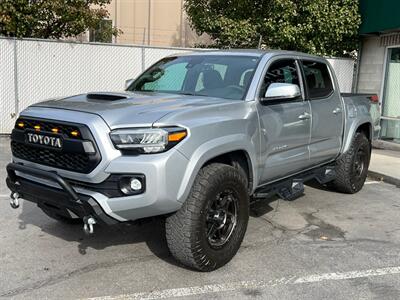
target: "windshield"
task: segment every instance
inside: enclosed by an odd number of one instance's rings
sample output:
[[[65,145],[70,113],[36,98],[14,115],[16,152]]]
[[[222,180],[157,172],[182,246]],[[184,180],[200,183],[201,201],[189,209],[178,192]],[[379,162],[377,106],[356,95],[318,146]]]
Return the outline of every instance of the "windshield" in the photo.
[[[192,56],[170,57],[162,59],[147,70],[141,75],[128,87],[127,91],[154,92],[180,94],[223,98],[235,100],[242,100],[250,83],[259,60],[257,57],[243,56],[222,56],[204,55],[200,56],[194,55]]]

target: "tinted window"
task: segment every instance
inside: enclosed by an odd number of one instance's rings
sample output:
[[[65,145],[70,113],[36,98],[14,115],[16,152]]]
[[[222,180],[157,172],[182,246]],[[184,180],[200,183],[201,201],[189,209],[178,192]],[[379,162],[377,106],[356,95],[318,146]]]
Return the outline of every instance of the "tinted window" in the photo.
[[[295,61],[293,60],[286,59],[284,60],[280,60],[275,62],[271,64],[266,73],[261,91],[261,96],[264,96],[270,84],[275,83],[287,83],[299,85],[299,78]]]
[[[327,65],[323,63],[310,61],[303,61],[303,67],[305,75],[305,79],[308,90],[308,94],[310,99],[321,98],[329,96],[333,91],[333,86],[329,71]]]

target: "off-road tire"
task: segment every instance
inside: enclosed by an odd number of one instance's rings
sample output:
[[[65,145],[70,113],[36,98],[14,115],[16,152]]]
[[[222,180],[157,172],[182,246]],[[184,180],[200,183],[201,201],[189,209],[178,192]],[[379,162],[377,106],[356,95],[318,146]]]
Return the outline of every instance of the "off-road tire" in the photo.
[[[339,192],[345,193],[352,194],[356,193],[361,190],[363,186],[367,176],[370,159],[371,151],[371,145],[365,134],[361,132],[357,132],[354,137],[350,147],[348,151],[339,158],[336,162],[335,171],[336,177],[329,185]],[[364,164],[363,170],[359,176],[356,176],[354,170],[357,157],[357,153],[361,150],[365,153]]]
[[[230,261],[236,254],[243,240],[247,227],[249,216],[249,196],[247,188],[247,180],[239,170],[231,166],[219,163],[212,163],[202,168],[197,175],[189,196],[179,211],[167,218],[166,223],[166,233],[167,243],[171,253],[176,259],[184,265],[190,268],[201,271],[211,271],[221,267]],[[224,190],[228,189],[235,194],[237,206],[237,212],[236,225],[226,243],[220,247],[214,247],[210,244],[206,227],[208,209],[211,199],[215,199]]]

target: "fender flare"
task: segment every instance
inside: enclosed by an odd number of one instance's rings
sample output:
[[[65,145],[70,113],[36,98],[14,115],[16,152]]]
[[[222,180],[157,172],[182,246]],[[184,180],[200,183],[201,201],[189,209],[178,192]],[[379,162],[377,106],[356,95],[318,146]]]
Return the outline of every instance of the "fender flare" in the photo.
[[[208,141],[197,148],[195,152],[188,158],[189,160],[184,176],[178,191],[177,202],[184,203],[189,194],[195,179],[202,166],[208,161],[218,156],[235,151],[244,151],[247,153],[249,160],[249,168],[251,169],[253,176],[253,187],[258,185],[256,183],[258,176],[258,172],[256,166],[256,154],[254,150],[251,146],[253,144],[248,136],[241,134],[236,134],[218,138]]]
[[[368,124],[369,128],[369,134],[370,136],[368,137],[372,142],[373,134],[372,119],[369,117],[364,117],[352,123],[347,127],[346,125],[346,127],[345,136],[341,153],[342,154],[346,153],[349,149],[351,145],[351,143],[358,129],[362,126],[366,124]]]

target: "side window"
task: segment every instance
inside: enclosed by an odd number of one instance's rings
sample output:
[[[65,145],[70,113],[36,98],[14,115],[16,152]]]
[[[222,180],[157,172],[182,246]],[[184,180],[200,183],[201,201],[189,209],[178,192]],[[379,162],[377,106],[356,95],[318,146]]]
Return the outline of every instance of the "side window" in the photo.
[[[312,99],[328,97],[333,91],[333,85],[331,77],[327,65],[323,63],[311,61],[302,61],[309,98]]]
[[[295,84],[299,85],[299,76],[296,65],[295,60],[291,59],[283,59],[275,62],[270,65],[265,75],[263,83],[261,90],[261,96],[264,96],[270,84],[275,83],[286,83]]]

